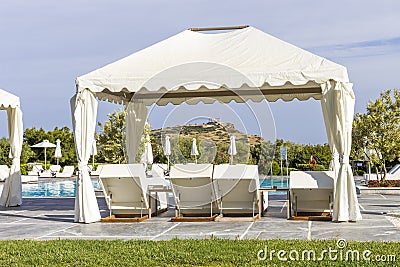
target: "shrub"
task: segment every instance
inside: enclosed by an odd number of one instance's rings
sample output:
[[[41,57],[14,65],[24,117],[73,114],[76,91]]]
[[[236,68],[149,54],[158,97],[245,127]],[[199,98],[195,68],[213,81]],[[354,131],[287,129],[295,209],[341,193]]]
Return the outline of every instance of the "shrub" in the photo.
[[[358,176],[363,176],[366,172],[363,170],[354,170],[353,175]]]
[[[298,169],[302,171],[310,171],[311,169],[309,165],[307,164],[296,164],[297,169]],[[328,169],[323,165],[319,164],[318,164],[311,170],[316,171],[323,171]]]
[[[23,175],[27,175],[28,173],[27,168],[27,164],[21,164],[20,167],[22,176]]]
[[[372,180],[368,181],[368,187],[400,187],[400,180],[389,180],[381,181],[375,180]]]

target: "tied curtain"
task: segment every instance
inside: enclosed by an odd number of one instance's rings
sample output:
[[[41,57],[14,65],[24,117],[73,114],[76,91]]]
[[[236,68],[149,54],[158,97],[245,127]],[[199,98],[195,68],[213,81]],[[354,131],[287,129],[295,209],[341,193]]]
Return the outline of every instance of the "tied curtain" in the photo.
[[[359,207],[356,193],[356,189],[351,168],[349,161],[349,156],[351,148],[352,134],[352,125],[354,113],[355,98],[351,83],[337,82],[331,80],[321,85],[323,97],[321,101],[324,118],[327,131],[328,139],[332,155],[331,169],[335,172],[335,185],[333,211],[333,221],[341,222],[342,221],[357,221],[362,219]]]
[[[147,117],[147,109],[146,105],[142,102],[138,101],[132,101],[127,104],[126,111],[126,139],[127,159],[127,163],[131,164],[136,162],[136,157],[139,147],[140,143]]]
[[[7,108],[8,124],[10,147],[9,157],[12,158],[12,164],[10,170],[9,177],[6,179],[0,199],[0,205],[7,207],[18,206],[22,204],[22,186],[21,182],[20,159],[22,149],[23,137],[23,131],[22,112],[19,106]]]
[[[93,143],[93,138],[95,131],[97,111],[98,103],[93,93],[87,89],[77,94],[71,99],[71,107],[75,140],[78,164],[78,169],[75,203],[75,222],[88,223],[99,221],[101,218],[97,201],[89,174],[88,163]],[[147,115],[147,107],[143,103],[134,101],[127,104],[126,113],[126,140],[128,163],[134,163],[135,161]]]
[[[75,210],[74,222],[89,223],[99,221],[101,217],[97,201],[91,180],[88,167],[88,163],[93,143],[93,139],[95,131],[97,111],[98,103],[93,93],[86,89],[71,98],[71,107],[74,133],[78,164],[78,169],[76,185]]]

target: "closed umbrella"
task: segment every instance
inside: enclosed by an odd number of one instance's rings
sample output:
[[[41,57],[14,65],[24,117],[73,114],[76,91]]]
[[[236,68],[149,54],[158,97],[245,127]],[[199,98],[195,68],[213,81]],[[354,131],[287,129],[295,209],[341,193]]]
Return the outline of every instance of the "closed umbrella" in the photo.
[[[92,145],[91,151],[92,159],[92,168],[94,171],[94,158],[96,154],[97,156],[97,144],[96,139],[94,139]]]
[[[169,164],[171,152],[171,149],[170,138],[171,137],[167,136],[165,138],[165,143],[163,148],[164,152],[164,155],[167,156],[167,157],[168,162],[167,167],[169,171]]]
[[[59,138],[58,140],[57,138],[56,143],[55,155],[54,155],[57,160],[57,165],[59,165],[59,160],[62,156],[61,146],[61,142]]]
[[[146,171],[148,165],[153,163],[153,156],[151,143],[150,138],[148,134],[146,134],[146,136],[144,139],[144,151],[141,157],[141,164],[142,162],[145,166]]]
[[[236,145],[235,137],[236,136],[232,135],[230,137],[230,145],[228,151],[229,156],[230,154],[230,164],[233,164],[233,156],[237,154]]]
[[[149,134],[146,134],[145,143],[144,156],[145,154],[145,163],[148,164],[152,164],[153,162],[153,158],[152,147]]]
[[[197,155],[199,155],[196,142],[196,138],[193,138],[192,141],[191,156],[195,156],[195,162],[197,165]]]
[[[43,141],[37,144],[30,146],[33,148],[44,148],[45,150],[45,168],[46,170],[47,162],[46,149],[48,148],[52,148],[56,147],[56,145],[52,143],[51,143],[47,140],[43,140]]]

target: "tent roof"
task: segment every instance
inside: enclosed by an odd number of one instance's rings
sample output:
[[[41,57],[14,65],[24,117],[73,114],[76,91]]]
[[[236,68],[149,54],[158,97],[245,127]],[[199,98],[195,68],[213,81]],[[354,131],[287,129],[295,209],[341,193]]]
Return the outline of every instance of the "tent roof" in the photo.
[[[180,98],[186,98],[206,95],[211,90],[210,98],[218,94],[227,102],[235,98],[227,92],[226,88],[259,88],[269,101],[275,101],[280,98],[287,101],[297,98],[303,100],[311,97],[320,98],[321,90],[319,85],[329,80],[348,82],[347,68],[283,41],[252,27],[242,29],[215,34],[208,34],[186,30],[167,39],[110,64],[91,72],[76,79],[78,92],[88,88],[96,94],[99,99],[106,99],[110,101],[122,102],[129,101],[133,94],[140,90],[147,94],[161,91],[165,93],[164,98],[171,98],[163,103],[179,103],[181,100],[173,101],[178,92]]]
[[[19,107],[20,105],[20,98],[12,94],[1,89],[0,90],[0,109],[6,109],[11,107],[12,108]]]

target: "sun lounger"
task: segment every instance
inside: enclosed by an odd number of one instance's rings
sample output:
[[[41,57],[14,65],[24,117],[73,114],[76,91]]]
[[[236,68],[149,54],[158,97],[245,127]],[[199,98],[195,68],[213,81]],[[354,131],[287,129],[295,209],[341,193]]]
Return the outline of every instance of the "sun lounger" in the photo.
[[[98,165],[96,170],[94,171],[92,170],[92,166],[89,165],[89,171],[91,176],[97,177],[99,176],[104,165]]]
[[[55,177],[58,178],[69,178],[73,176],[74,174],[74,170],[75,170],[74,166],[64,166],[63,170],[62,172],[56,173]]]
[[[40,172],[39,177],[42,178],[49,178],[56,177],[56,175],[60,172],[61,168],[61,166],[59,165],[51,165],[49,169],[44,171]]]
[[[259,188],[259,182],[258,165],[252,165],[238,164],[236,165],[223,164],[214,166],[214,172],[213,176],[216,195],[221,215],[226,216],[239,216],[239,215],[255,217],[259,210],[259,197],[257,189]],[[266,194],[265,199],[267,204],[268,197]]]
[[[289,186],[292,203],[292,208],[294,211],[295,216],[308,215],[318,215],[323,213],[327,213],[331,214],[333,206],[334,178],[334,173],[331,171],[292,171],[290,174]]]
[[[10,172],[10,168],[6,165],[0,165],[0,181],[5,181],[9,176]]]
[[[28,171],[28,175],[37,176],[39,176],[44,170],[41,164],[36,164],[32,166],[32,170],[30,171]]]
[[[155,200],[148,196],[149,186],[160,185],[165,184],[165,180],[160,177],[146,178],[145,170],[143,164],[112,164],[108,165],[103,165],[99,178],[101,183],[107,204],[110,211],[110,216],[140,216],[141,219],[145,216],[150,217],[153,212],[154,214],[157,210]]]
[[[213,213],[217,213],[215,201],[215,195],[213,192],[212,178],[213,168],[213,164],[177,164],[172,166],[170,172],[170,180],[176,204],[177,212],[178,212],[177,216],[183,215],[186,216],[208,216],[213,217]]]
[[[60,172],[61,168],[61,166],[59,165],[51,165],[49,169],[51,172],[55,173]]]
[[[161,164],[153,163],[152,166],[150,176],[163,177],[165,177],[165,175],[168,170],[167,164]]]

